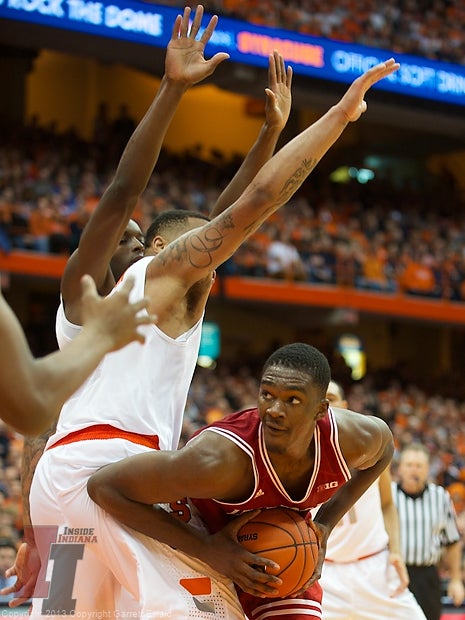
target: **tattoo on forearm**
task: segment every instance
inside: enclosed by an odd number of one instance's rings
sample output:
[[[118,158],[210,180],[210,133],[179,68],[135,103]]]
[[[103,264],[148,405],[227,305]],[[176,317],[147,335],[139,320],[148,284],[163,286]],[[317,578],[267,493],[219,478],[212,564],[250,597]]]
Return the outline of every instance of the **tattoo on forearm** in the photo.
[[[301,165],[285,182],[276,200],[252,222],[244,229],[248,236],[252,233],[273,213],[281,206],[284,205],[302,184],[317,164],[319,160],[315,158],[303,160]]]
[[[229,215],[223,217],[214,225],[208,226],[204,228],[202,233],[196,234],[194,230],[187,238],[183,238],[173,241],[164,253],[159,256],[164,265],[174,261],[179,262],[187,260],[192,267],[199,269],[207,269],[213,264],[214,260],[213,254],[220,249],[223,244],[225,235],[224,231],[234,229],[234,225],[233,218]]]
[[[318,163],[316,157],[309,160],[305,158],[302,162],[302,164],[284,184],[278,200],[284,204],[295,192],[301,185]]]

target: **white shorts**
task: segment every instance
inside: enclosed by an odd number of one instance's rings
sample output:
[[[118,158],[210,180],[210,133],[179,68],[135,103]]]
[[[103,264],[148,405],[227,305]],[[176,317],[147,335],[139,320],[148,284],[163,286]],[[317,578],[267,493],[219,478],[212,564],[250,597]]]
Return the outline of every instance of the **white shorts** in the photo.
[[[387,550],[370,557],[350,563],[325,562],[320,581],[323,591],[322,608],[324,620],[426,620],[425,616],[411,591],[406,589],[399,596],[393,597],[391,595],[399,585],[399,578],[395,569],[388,561],[389,554]]]
[[[39,582],[43,587],[35,590],[32,616],[72,615],[82,620],[91,620],[144,618],[149,619],[166,618],[184,620],[190,618],[235,620],[244,618],[233,583],[197,560],[119,524],[88,497],[86,486],[89,477],[102,465],[148,449],[121,439],[81,441],[47,450],[38,463],[31,490],[31,517],[36,532],[36,541],[46,574]],[[50,531],[57,542],[50,546]]]

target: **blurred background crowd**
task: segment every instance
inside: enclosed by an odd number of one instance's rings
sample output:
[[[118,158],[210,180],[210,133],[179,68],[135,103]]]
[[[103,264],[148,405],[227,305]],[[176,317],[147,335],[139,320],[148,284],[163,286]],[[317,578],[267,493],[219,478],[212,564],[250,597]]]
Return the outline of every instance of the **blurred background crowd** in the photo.
[[[328,285],[341,285],[362,289],[465,301],[465,207],[463,195],[451,175],[445,173],[431,176],[429,188],[416,186],[411,182],[380,175],[365,185],[354,179],[346,183],[333,183],[328,179],[319,178],[305,185],[286,207],[273,216],[261,229],[248,240],[222,269],[223,274],[266,277]],[[120,155],[120,133],[113,130],[118,119],[105,128],[104,136],[113,136],[110,149],[106,137],[87,142],[72,133],[59,134],[52,128],[41,128],[33,123],[20,135],[14,135],[0,150],[0,251],[7,253],[13,249],[25,249],[47,253],[68,255],[76,248],[81,231],[113,173],[116,162],[109,154]],[[136,213],[144,230],[156,214],[169,206],[208,212],[239,164],[240,159],[228,159],[219,152],[211,153],[207,162],[194,151],[181,153],[164,152]]]
[[[433,59],[461,64],[465,64],[465,8],[462,3],[452,0],[255,0],[244,2],[240,0],[207,0],[204,4],[208,11],[262,25],[286,29],[308,35],[321,36],[340,41],[352,42],[397,52],[413,54]],[[176,0],[163,0],[157,4],[180,6]],[[186,5],[196,6],[195,2],[185,2]]]

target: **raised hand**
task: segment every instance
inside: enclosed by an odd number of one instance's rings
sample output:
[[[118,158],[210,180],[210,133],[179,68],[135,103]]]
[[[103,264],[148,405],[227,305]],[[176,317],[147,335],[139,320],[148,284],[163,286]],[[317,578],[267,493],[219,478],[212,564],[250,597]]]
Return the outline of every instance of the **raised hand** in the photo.
[[[341,108],[345,115],[348,121],[353,122],[359,119],[362,114],[366,111],[367,105],[364,99],[366,92],[370,89],[372,85],[395,72],[400,68],[400,64],[392,58],[384,62],[374,66],[367,71],[353,82],[345,94],[336,106]]]
[[[283,57],[276,50],[269,56],[268,79],[268,88],[265,89],[266,97],[265,111],[266,123],[271,127],[277,127],[281,131],[286,125],[291,110],[292,100],[291,90],[293,71],[289,65],[286,70]]]
[[[95,338],[102,339],[108,339],[108,351],[114,351],[134,341],[144,342],[144,338],[137,329],[140,325],[153,323],[157,318],[146,313],[139,314],[141,310],[146,309],[148,301],[144,298],[133,303],[129,303],[129,294],[134,284],[133,278],[127,278],[120,290],[105,298],[101,298],[97,292],[94,280],[86,274],[82,279],[82,300],[83,326],[85,330],[95,331]]]
[[[196,38],[200,30],[204,10],[202,5],[198,5],[192,23],[189,27],[191,8],[186,6],[182,16],[178,14],[173,27],[172,36],[167,48],[165,63],[165,74],[167,78],[189,86],[199,82],[212,74],[220,63],[229,58],[229,54],[222,52],[217,53],[207,61],[204,56],[204,50],[214,31],[218,20],[218,16],[213,16],[198,41]]]

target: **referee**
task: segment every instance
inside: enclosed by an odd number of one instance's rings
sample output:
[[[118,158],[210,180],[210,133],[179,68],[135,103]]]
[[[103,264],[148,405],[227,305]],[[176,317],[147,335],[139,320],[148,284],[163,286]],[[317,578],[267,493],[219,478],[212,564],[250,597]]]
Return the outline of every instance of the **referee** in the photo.
[[[465,598],[461,567],[462,561],[462,545],[456,523],[455,511],[449,493],[441,486],[428,482],[429,468],[429,453],[421,444],[413,444],[404,448],[400,455],[398,470],[398,483],[392,482],[392,495],[398,510],[401,533],[401,543],[402,553],[410,578],[409,586],[423,610],[428,620],[440,620],[442,587],[438,567],[443,551],[451,577],[448,584],[448,594],[456,606],[460,606]]]

